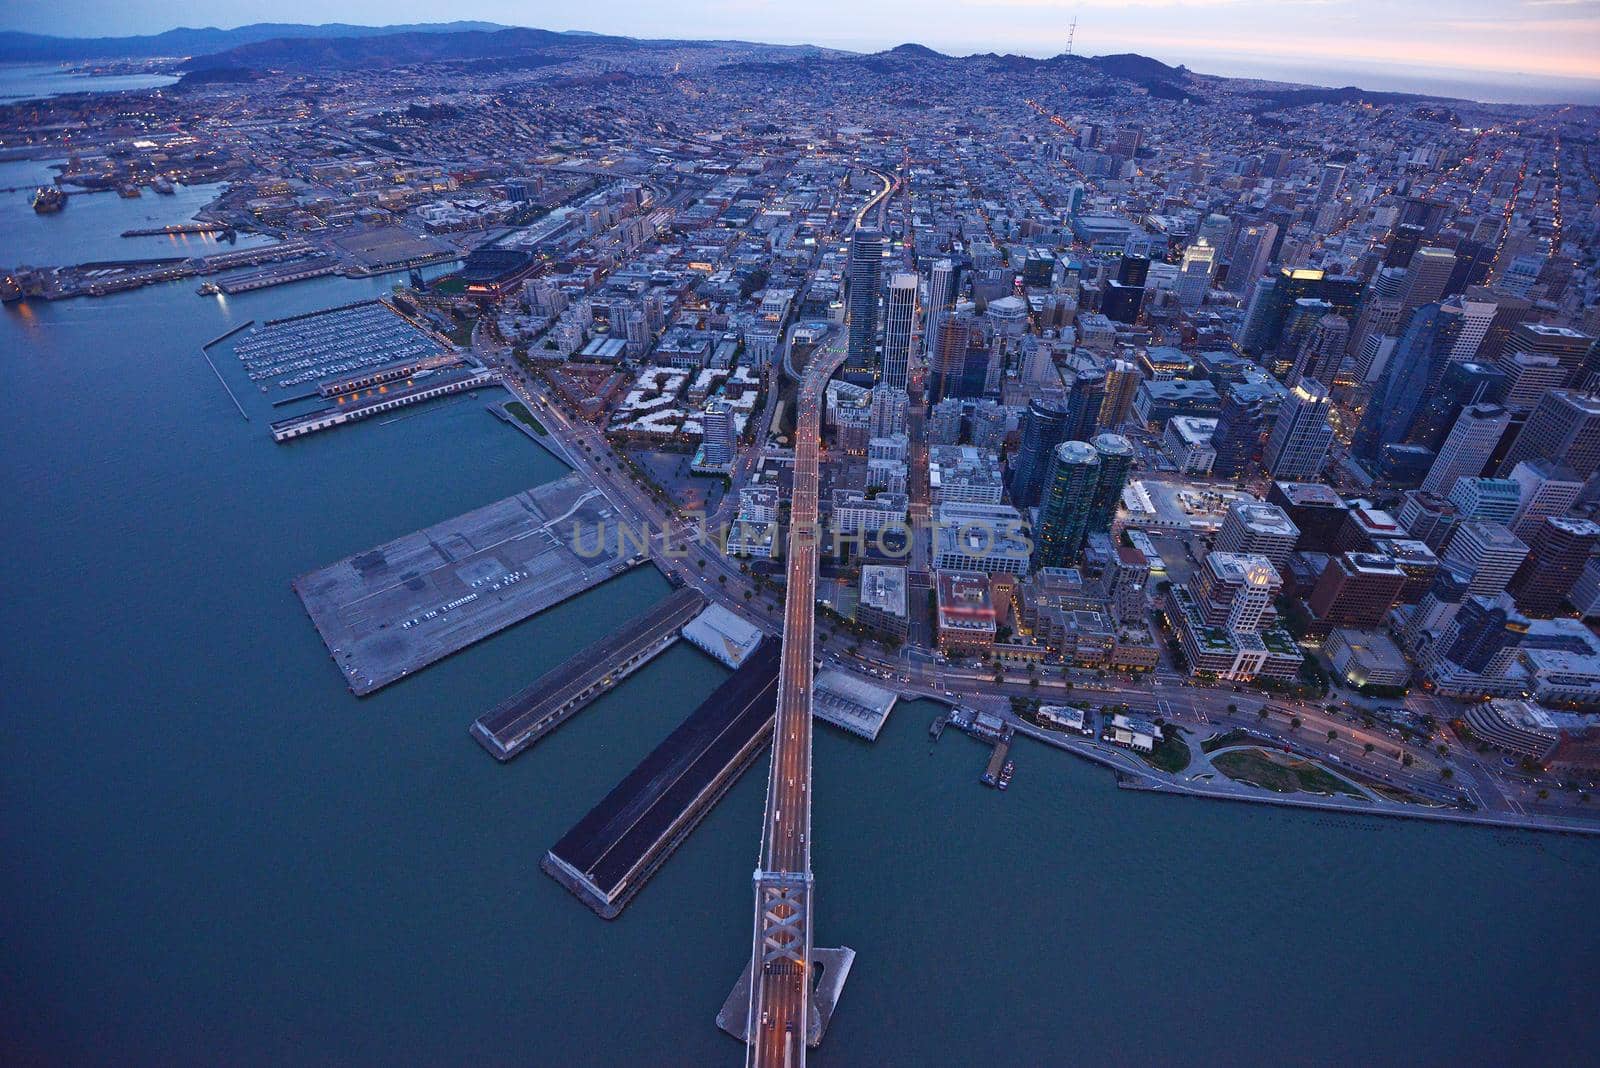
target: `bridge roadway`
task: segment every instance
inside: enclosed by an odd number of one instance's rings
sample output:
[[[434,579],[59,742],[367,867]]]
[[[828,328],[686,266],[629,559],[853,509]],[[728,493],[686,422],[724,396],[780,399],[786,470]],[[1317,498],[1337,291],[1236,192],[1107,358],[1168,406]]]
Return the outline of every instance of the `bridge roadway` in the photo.
[[[810,804],[815,597],[819,544],[818,508],[821,417],[826,382],[844,361],[845,351],[837,344],[815,354],[803,377],[798,401],[787,576],[777,708],[759,868],[755,876],[755,902],[747,1063],[754,1068],[803,1065],[809,1033],[811,924]]]

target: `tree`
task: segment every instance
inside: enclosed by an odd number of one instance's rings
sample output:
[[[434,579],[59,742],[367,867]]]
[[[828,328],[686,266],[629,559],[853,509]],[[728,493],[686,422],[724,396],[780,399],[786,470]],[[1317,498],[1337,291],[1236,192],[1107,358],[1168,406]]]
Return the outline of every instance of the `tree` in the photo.
[[[1370,755],[1375,750],[1375,746],[1373,743],[1369,742],[1364,744],[1364,752]]]
[[[1454,772],[1453,768],[1446,767],[1441,770],[1441,779],[1448,780],[1453,778]]]
[[[1236,714],[1239,710],[1239,706],[1235,703],[1229,703],[1226,707],[1228,712],[1231,714]]]
[[[1290,718],[1290,725],[1292,729],[1297,730],[1301,727],[1302,721],[1298,715]]]
[[[1269,713],[1267,707],[1265,705],[1258,707],[1257,712],[1258,718],[1264,721],[1268,718]]]
[[[1338,737],[1338,733],[1337,730],[1331,729],[1327,731],[1327,741],[1331,743],[1335,741]]]
[[[1408,752],[1402,754],[1401,761],[1403,766],[1410,767],[1414,764],[1414,758],[1412,754]]]

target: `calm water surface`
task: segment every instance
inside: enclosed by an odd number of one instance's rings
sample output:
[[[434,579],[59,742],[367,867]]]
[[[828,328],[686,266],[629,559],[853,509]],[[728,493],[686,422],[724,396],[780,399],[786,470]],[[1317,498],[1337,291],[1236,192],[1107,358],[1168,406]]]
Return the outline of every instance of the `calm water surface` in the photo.
[[[765,765],[739,783],[616,923],[601,922],[536,867],[543,852],[727,675],[682,644],[510,765],[497,766],[466,734],[482,710],[667,592],[654,571],[637,571],[361,701],[349,694],[288,584],[296,574],[563,473],[539,448],[466,398],[277,447],[265,429],[271,413],[223,346],[216,356],[253,418],[243,421],[200,356],[200,344],[234,325],[380,294],[390,282],[322,280],[219,301],[182,283],[101,300],[8,306],[0,317],[0,497],[7,505],[0,579],[0,1061],[27,1064],[739,1064],[741,1051],[712,1022],[745,957]],[[861,952],[818,1064],[1483,1064],[1580,1062],[1600,1038],[1591,996],[1600,978],[1600,933],[1592,907],[1600,844],[1574,839],[1337,817],[1118,792],[1107,774],[1031,744],[1018,745],[1016,782],[1004,796],[977,785],[986,750],[954,733],[931,745],[927,705],[901,705],[875,747],[819,727],[815,811],[819,941]],[[66,240],[90,249],[107,238],[77,202],[62,215]],[[0,244],[39,242],[33,215],[0,211]]]

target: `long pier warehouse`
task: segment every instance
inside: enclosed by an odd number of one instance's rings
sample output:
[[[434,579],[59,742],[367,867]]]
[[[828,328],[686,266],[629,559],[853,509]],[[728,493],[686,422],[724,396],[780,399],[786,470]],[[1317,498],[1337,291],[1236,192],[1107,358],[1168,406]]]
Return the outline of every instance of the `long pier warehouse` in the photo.
[[[546,735],[577,712],[675,643],[683,628],[700,610],[705,600],[696,590],[686,587],[675,591],[647,611],[539,677],[533,684],[495,706],[472,725],[471,734],[497,761],[506,762]]]
[[[666,858],[769,742],[776,708],[780,643],[768,638],[754,654],[549,851],[540,866],[604,918],[614,919]]]

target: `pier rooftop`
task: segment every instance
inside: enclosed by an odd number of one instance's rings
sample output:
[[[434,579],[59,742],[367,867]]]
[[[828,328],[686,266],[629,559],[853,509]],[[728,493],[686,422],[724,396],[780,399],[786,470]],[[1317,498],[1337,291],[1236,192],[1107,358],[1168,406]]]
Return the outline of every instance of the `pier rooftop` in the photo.
[[[873,684],[856,674],[836,669],[830,669],[818,674],[814,686],[814,715],[819,719],[864,738],[875,741],[897,700],[896,693]]]
[[[763,636],[759,629],[733,612],[719,605],[711,604],[696,618],[684,628],[683,636],[710,655],[732,668],[739,668],[759,645]]]
[[[615,918],[653,872],[769,741],[776,705],[780,644],[768,639],[734,673],[546,854],[542,867],[604,918]]]
[[[566,719],[673,644],[685,623],[704,605],[704,598],[692,587],[683,587],[535,680],[531,685],[496,705],[473,724],[470,732],[496,760],[507,761],[563,723]]]
[[[603,542],[594,532],[617,529],[619,517],[602,493],[576,473],[349,557],[297,579],[292,584],[353,692],[366,694],[598,584],[643,560],[642,554],[618,555],[631,549],[612,539]],[[599,554],[585,558],[574,551],[574,529],[583,532],[582,549]]]

